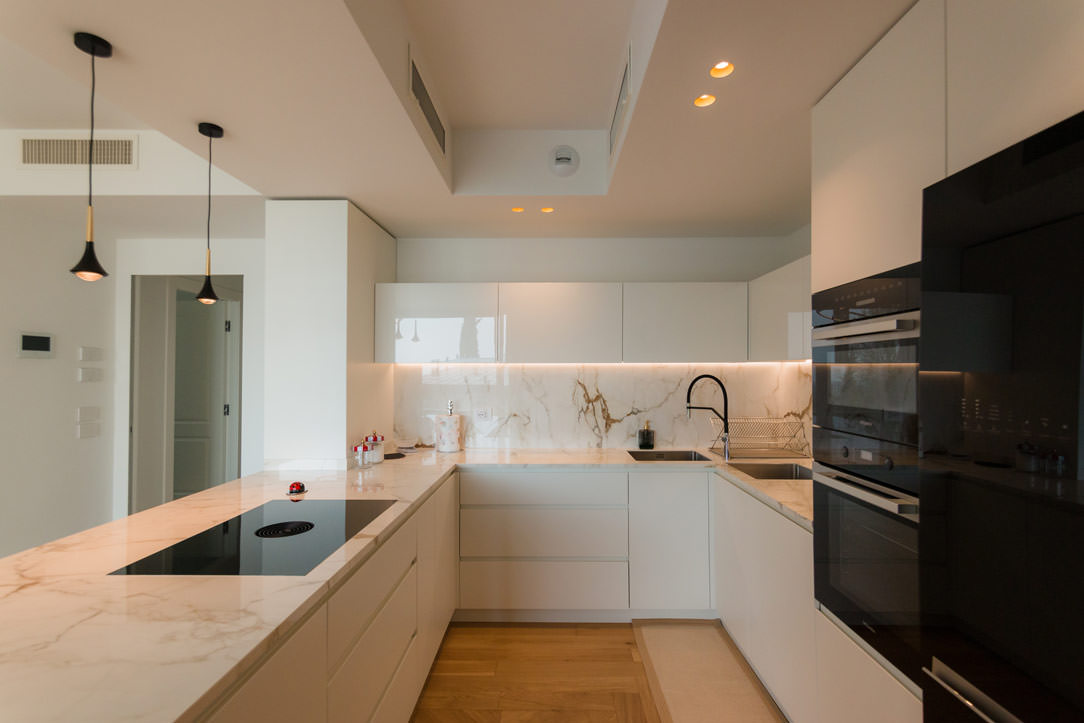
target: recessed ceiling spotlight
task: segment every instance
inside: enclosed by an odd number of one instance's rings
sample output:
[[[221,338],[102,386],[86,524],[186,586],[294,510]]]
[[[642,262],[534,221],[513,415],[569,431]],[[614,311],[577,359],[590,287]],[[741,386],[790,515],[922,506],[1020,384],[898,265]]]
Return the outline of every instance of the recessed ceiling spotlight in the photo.
[[[709,72],[711,77],[716,78],[722,78],[728,76],[733,72],[734,68],[733,64],[727,61],[721,61],[712,66]]]
[[[526,210],[522,207],[514,207],[510,210],[515,213],[522,213]]]
[[[709,94],[703,94],[694,99],[693,104],[697,107],[706,107],[712,105],[716,100],[716,96]]]
[[[555,209],[552,207],[543,207],[539,210],[543,213],[550,214],[548,213],[553,213]]]

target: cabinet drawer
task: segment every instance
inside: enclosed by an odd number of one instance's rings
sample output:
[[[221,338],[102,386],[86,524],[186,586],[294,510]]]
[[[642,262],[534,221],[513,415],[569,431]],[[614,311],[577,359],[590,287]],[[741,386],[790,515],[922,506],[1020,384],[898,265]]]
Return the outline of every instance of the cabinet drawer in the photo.
[[[461,609],[628,609],[628,562],[514,561],[465,561],[460,564]]]
[[[628,514],[626,508],[527,508],[477,508],[461,510],[460,556],[471,557],[628,557]]]
[[[416,637],[409,646],[384,695],[371,719],[371,723],[401,723],[410,720],[425,680],[419,677],[419,666],[418,662],[419,650],[418,641]]]
[[[415,637],[417,618],[417,581],[416,566],[411,566],[410,571],[347,656],[339,670],[331,679],[327,687],[328,720],[332,723],[360,721],[368,720],[400,664],[405,652]]]
[[[328,604],[328,630],[327,669],[329,675],[333,673],[347,651],[362,632],[387,597],[406,573],[416,556],[416,522],[411,518],[391,536],[331,597]]]
[[[626,505],[628,500],[627,483],[627,472],[581,472],[557,471],[538,472],[466,471],[460,474],[460,503],[466,505]]]

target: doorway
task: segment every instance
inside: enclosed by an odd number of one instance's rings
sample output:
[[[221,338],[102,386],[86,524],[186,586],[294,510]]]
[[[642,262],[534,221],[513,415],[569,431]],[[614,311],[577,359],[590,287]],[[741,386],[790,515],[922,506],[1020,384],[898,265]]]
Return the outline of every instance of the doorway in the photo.
[[[132,276],[132,293],[129,494],[129,513],[134,513],[234,479],[240,475],[241,359],[243,276],[214,276],[214,287],[221,301],[207,306],[195,300],[202,281],[201,276]]]

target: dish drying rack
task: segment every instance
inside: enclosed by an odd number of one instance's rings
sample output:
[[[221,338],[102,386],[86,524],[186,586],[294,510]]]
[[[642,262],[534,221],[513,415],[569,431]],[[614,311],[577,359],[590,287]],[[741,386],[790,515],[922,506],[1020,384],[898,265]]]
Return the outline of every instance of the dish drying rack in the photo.
[[[730,417],[729,422],[730,433],[729,442],[731,456],[808,456],[808,446],[802,421],[793,419],[770,417]],[[717,438],[711,444],[711,449],[723,449],[723,425],[720,419],[712,417],[710,421]]]

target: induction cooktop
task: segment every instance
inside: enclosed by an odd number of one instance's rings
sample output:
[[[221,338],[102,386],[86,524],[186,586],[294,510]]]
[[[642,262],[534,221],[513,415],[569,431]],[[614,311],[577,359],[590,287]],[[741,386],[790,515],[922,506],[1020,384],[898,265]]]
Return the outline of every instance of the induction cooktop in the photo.
[[[396,500],[303,500],[298,501],[282,500],[268,502],[115,571],[112,575],[272,575],[295,576],[305,575],[392,505]]]

